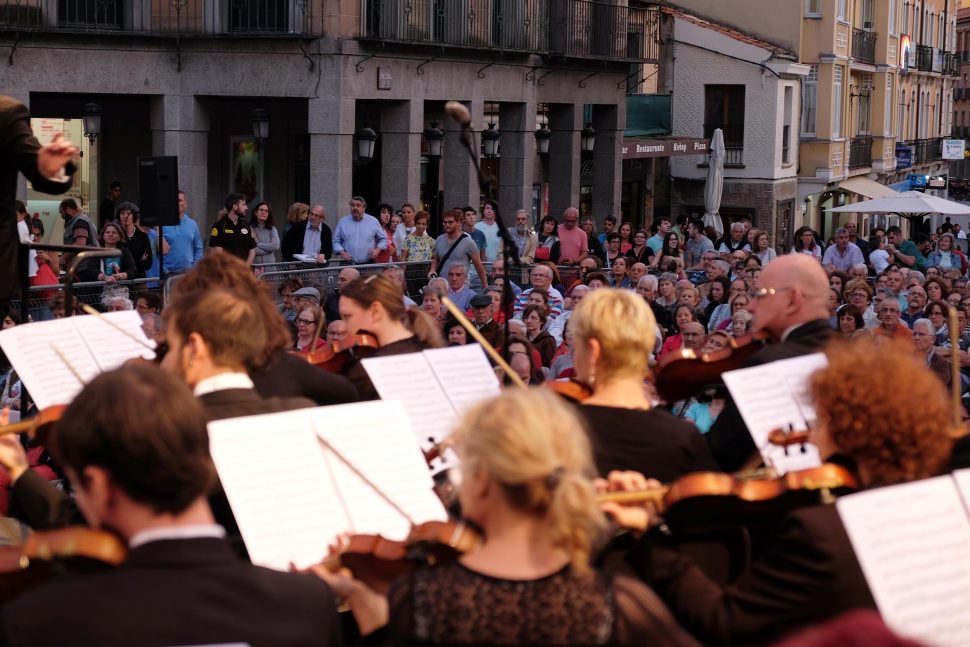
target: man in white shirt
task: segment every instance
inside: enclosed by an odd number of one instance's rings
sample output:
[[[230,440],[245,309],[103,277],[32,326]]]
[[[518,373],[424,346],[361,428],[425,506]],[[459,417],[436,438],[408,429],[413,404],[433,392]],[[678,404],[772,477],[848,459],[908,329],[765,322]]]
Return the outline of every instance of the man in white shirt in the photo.
[[[474,225],[475,229],[481,232],[485,238],[485,261],[490,262],[495,261],[502,249],[502,243],[497,222],[497,214],[495,205],[491,200],[486,200],[482,209],[482,219]]]
[[[403,260],[403,251],[404,241],[408,235],[416,231],[415,222],[416,213],[414,207],[411,203],[404,203],[401,208],[401,215],[403,222],[396,227],[392,240],[395,250],[396,260],[400,261]]]

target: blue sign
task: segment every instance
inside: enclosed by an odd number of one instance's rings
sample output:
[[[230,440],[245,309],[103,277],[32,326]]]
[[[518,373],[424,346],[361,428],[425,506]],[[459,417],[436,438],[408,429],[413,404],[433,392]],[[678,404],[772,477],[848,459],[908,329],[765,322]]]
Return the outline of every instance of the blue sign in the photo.
[[[921,174],[910,174],[908,177],[910,184],[911,188],[925,188],[927,185],[928,176]]]
[[[895,149],[896,163],[897,170],[898,169],[912,168],[913,147],[902,144],[897,144]]]

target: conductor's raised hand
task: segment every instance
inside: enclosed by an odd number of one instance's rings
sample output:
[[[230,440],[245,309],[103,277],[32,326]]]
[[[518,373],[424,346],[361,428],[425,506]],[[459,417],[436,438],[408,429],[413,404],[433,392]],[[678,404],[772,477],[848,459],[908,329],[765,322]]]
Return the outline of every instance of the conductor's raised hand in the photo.
[[[79,153],[79,148],[69,141],[65,139],[62,133],[57,133],[51,142],[38,149],[37,158],[38,171],[45,177],[52,179],[67,178],[62,169]]]

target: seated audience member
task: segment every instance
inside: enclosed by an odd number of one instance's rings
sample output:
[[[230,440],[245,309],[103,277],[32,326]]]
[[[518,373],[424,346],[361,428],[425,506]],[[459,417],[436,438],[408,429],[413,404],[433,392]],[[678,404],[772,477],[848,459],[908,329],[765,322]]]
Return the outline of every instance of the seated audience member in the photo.
[[[547,309],[540,305],[527,305],[523,312],[523,321],[526,327],[526,337],[540,354],[542,361],[542,366],[548,368],[556,349],[555,339],[543,329],[548,321]]]
[[[783,517],[746,573],[729,586],[715,583],[685,556],[671,547],[670,539],[658,528],[643,535],[640,556],[630,558],[693,635],[705,645],[770,644],[783,633],[824,621],[851,609],[876,609],[873,599],[835,505],[822,503],[794,509]],[[819,416],[811,438],[824,458],[840,456],[840,464],[851,464],[862,488],[873,488],[937,476],[946,470],[952,446],[949,403],[939,383],[909,345],[895,342],[879,346],[863,340],[828,348],[828,365],[811,376],[811,396]],[[624,526],[644,530],[660,521],[648,508],[605,503],[603,508]],[[642,489],[656,483],[639,474],[610,474],[611,487],[620,490]],[[876,393],[891,391],[904,382],[907,386],[907,397],[882,399],[879,407],[859,407]]]
[[[621,575],[607,576],[589,567],[590,550],[603,533],[604,520],[596,510],[589,442],[576,415],[557,397],[540,389],[515,389],[475,406],[463,417],[452,437],[464,471],[458,494],[464,516],[482,528],[484,539],[480,549],[465,554],[456,562],[418,570],[399,579],[385,598],[344,571],[334,574],[320,566],[314,569],[350,607],[366,641],[405,645],[655,645],[670,646],[695,644],[673,621],[649,589]]]
[[[202,409],[184,383],[153,366],[132,365],[98,376],[71,402],[59,424],[70,433],[51,435],[53,454],[68,473],[85,516],[91,526],[116,533],[130,548],[124,564],[102,573],[56,580],[22,595],[4,607],[0,621],[0,642],[37,647],[73,644],[98,645],[192,645],[237,642],[271,645],[341,644],[334,596],[325,584],[312,577],[274,571],[243,563],[234,556],[207,503],[206,495],[215,478]],[[146,416],[146,402],[153,406]]]
[[[322,309],[317,304],[310,304],[301,308],[295,321],[297,328],[297,339],[294,347],[295,351],[313,351],[318,350],[327,344],[320,333],[324,324],[324,317]]]

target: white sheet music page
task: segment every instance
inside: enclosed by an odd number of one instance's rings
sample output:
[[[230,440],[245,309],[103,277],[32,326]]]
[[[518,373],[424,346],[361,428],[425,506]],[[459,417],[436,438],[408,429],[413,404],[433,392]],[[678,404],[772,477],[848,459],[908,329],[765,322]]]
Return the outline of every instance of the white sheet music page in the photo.
[[[952,477],[943,476],[900,485],[881,488],[840,497],[836,505],[882,617],[894,631],[937,647],[966,647],[970,643],[970,518]]]
[[[828,365],[827,359],[824,353],[815,353],[809,355],[778,361],[772,364],[776,370],[783,374],[798,407],[806,423],[812,424],[817,420],[817,415],[813,401],[811,397],[809,380],[812,374],[818,370],[824,368]]]
[[[784,448],[771,445],[768,441],[769,432],[778,428],[786,429],[791,425],[794,430],[805,430],[808,426],[790,382],[797,384],[796,376],[803,373],[806,377],[814,370],[802,370],[797,363],[794,367],[788,362],[803,361],[806,367],[815,363],[817,359],[810,355],[805,358],[799,358],[726,372],[722,377],[763,459],[781,474],[791,471],[811,468],[822,464],[817,448],[813,445],[797,446]]]
[[[35,322],[0,331],[0,345],[39,409],[44,409],[54,405],[70,403],[84,385],[101,372],[98,364],[75,325],[75,317]],[[80,377],[76,376],[59,355],[58,350]]]
[[[430,438],[437,442],[450,434],[458,419],[454,408],[441,386],[423,352],[365,359],[361,362],[382,400],[396,400],[402,402],[415,437],[422,447],[428,447]]]
[[[81,315],[73,319],[84,340],[102,371],[109,371],[121,366],[124,362],[137,357],[152,360],[155,356],[154,352],[114,327],[120,327],[149,346],[154,346],[154,342],[148,339],[142,328],[142,320],[138,311],[128,311],[104,313],[101,317],[93,315]]]
[[[247,549],[254,564],[287,571],[291,563],[303,569],[320,561],[327,555],[329,545],[350,526],[313,427],[312,408],[280,413],[209,422],[210,451]]]
[[[434,520],[447,520],[447,513],[432,489],[433,484],[428,467],[408,422],[406,410],[401,402],[382,400],[313,409],[313,423],[317,433],[406,514],[402,515],[359,476],[324,446],[323,451],[351,523],[349,528],[353,533],[380,534],[390,539],[401,540],[406,538],[412,525]]]
[[[485,399],[499,395],[500,391],[499,381],[489,363],[484,350],[477,343],[458,346],[426,350],[423,353],[459,417],[472,406]]]

